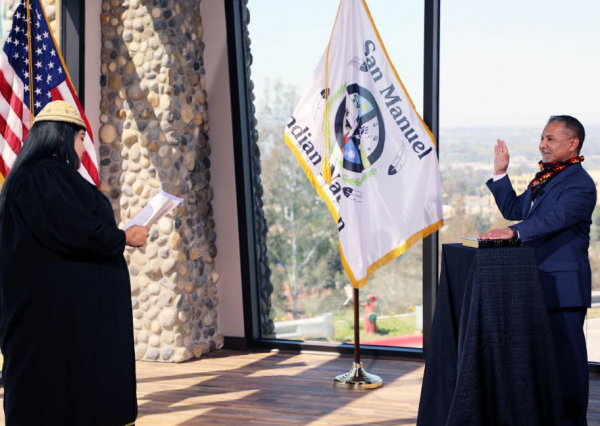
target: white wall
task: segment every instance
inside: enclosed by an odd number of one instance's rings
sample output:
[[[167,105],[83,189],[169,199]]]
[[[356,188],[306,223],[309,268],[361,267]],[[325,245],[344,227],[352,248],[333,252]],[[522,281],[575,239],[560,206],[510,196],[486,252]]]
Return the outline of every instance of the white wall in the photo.
[[[237,209],[234,160],[234,143],[232,133],[229,75],[227,52],[227,37],[224,4],[224,0],[201,0],[201,11],[204,28],[203,38],[205,45],[204,61],[206,73],[206,90],[208,95],[211,155],[211,184],[215,195],[212,204],[216,226],[218,254],[216,258],[216,266],[221,278],[217,286],[219,299],[218,314],[219,333],[225,336],[244,337],[244,327]]]
[[[100,21],[101,9],[101,0],[85,0],[85,51],[80,53],[85,55],[85,100],[84,109],[92,130],[94,139],[97,142],[99,138],[98,134],[100,126],[100,97],[101,89],[100,85],[101,67],[101,25]]]

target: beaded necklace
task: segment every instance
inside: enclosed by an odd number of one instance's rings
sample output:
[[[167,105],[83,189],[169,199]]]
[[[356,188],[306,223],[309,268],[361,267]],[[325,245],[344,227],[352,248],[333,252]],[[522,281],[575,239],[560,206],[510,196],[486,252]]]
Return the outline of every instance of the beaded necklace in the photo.
[[[532,202],[543,193],[543,189],[551,179],[558,175],[562,171],[571,165],[583,162],[585,158],[582,156],[577,156],[562,162],[557,161],[546,163],[539,161],[540,170],[531,182],[529,186],[532,192]]]

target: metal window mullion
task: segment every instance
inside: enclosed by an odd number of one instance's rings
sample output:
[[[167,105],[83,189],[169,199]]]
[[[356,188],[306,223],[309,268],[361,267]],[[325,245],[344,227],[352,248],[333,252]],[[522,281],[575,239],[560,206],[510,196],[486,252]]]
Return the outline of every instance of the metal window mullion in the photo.
[[[243,17],[243,0],[225,0],[225,7],[227,27],[227,40],[230,80],[232,119],[236,176],[236,185],[238,212],[238,219],[240,246],[240,263],[242,271],[242,290],[244,317],[244,336],[249,347],[260,338],[260,330],[258,289],[259,279],[258,256],[256,242],[256,220],[255,215],[251,143],[250,132],[250,105],[248,101],[248,67],[246,63],[245,27]]]
[[[438,143],[437,150],[439,156],[439,106],[440,66],[439,62],[440,56],[440,12],[441,0],[425,0],[424,43],[424,94],[423,119],[430,129]],[[423,350],[426,357],[437,294],[439,246],[439,234],[436,232],[424,240],[423,245]]]

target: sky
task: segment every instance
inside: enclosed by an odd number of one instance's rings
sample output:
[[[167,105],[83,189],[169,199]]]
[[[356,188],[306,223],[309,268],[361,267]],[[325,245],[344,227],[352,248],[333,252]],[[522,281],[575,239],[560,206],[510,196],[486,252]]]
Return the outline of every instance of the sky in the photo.
[[[600,125],[600,60],[600,0],[505,0],[501,2],[474,0],[443,0],[441,16],[440,101],[440,119],[442,127],[519,126],[542,127],[551,114],[568,114],[577,117],[586,125]],[[253,56],[252,75],[256,88],[255,93],[259,103],[267,81],[278,80],[285,84],[294,84],[301,90],[305,87],[327,45],[339,4],[339,0],[250,0],[248,5],[251,17],[249,29]],[[416,106],[421,112],[423,99],[423,41],[424,23],[423,0],[367,0],[368,6],[391,59]]]

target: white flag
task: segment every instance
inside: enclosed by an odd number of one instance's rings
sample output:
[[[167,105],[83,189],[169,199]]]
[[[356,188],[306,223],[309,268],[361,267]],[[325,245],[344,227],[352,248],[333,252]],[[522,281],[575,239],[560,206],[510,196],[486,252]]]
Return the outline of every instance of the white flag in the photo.
[[[285,129],[285,141],[294,153],[317,192],[326,202],[338,225],[342,261],[349,279],[356,288],[362,287],[375,270],[402,254],[412,245],[443,226],[441,186],[435,140],[417,112],[388,56],[364,0],[342,0],[329,45],[314,73],[311,80]]]

